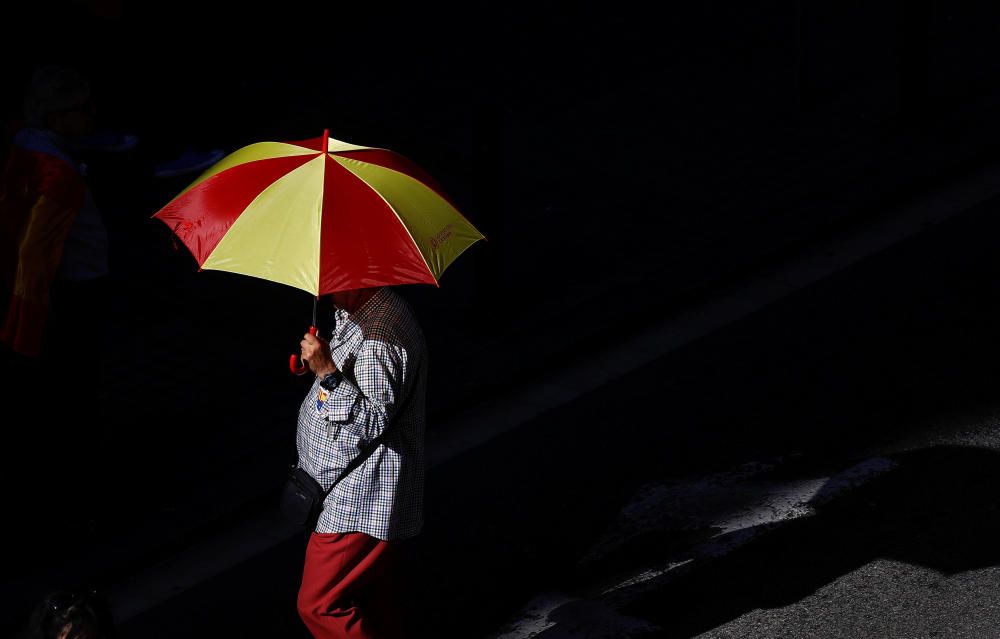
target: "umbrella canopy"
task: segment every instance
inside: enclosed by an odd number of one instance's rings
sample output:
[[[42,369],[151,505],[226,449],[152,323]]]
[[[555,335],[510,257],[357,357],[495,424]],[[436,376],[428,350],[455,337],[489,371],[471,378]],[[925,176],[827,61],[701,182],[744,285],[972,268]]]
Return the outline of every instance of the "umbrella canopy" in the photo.
[[[152,217],[165,222],[192,253],[201,268],[239,273],[293,286],[318,296],[343,290],[411,283],[437,284],[443,272],[465,249],[485,237],[458,211],[433,178],[406,157],[385,149],[359,146],[332,139],[325,131],[322,137],[294,142],[261,142],[238,149],[214,165]]]

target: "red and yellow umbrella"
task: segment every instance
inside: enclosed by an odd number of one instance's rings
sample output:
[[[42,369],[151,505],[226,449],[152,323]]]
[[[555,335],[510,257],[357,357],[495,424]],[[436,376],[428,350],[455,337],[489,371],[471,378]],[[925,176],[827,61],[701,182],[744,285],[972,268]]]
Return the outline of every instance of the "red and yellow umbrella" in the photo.
[[[386,149],[358,146],[330,138],[325,130],[322,137],[295,142],[262,142],[246,146],[223,158],[153,216],[167,224],[192,253],[201,268],[234,272],[290,285],[318,296],[344,290],[412,283],[437,284],[443,272],[465,249],[485,237],[459,212],[434,179],[409,159]]]

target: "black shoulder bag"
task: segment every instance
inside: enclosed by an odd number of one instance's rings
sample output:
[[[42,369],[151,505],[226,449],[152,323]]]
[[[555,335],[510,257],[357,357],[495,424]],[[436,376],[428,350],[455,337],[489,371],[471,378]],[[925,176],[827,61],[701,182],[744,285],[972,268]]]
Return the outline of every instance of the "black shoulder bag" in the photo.
[[[372,441],[369,447],[351,461],[340,475],[327,490],[323,490],[320,484],[308,473],[297,465],[292,466],[280,498],[280,510],[284,518],[292,524],[312,531],[315,527],[326,498],[336,485],[365,460],[378,447],[389,431],[391,425],[387,424],[382,433]],[[396,415],[400,416],[405,412],[410,402],[410,396],[408,395]]]
[[[290,523],[308,530],[314,530],[326,498],[336,485],[367,458],[378,446],[382,437],[375,439],[365,452],[355,457],[328,489],[324,491],[320,484],[307,472],[296,464],[292,466],[283,488],[280,500],[280,510],[283,517]]]

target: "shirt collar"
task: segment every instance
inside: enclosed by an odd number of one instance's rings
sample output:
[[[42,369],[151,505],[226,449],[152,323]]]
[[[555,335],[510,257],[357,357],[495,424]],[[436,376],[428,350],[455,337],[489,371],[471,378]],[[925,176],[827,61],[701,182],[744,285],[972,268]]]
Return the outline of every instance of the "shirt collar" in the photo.
[[[340,336],[344,336],[344,331],[349,325],[361,326],[365,320],[388,301],[389,294],[389,287],[381,287],[353,313],[349,313],[344,309],[337,308],[335,312],[337,320],[337,332]]]

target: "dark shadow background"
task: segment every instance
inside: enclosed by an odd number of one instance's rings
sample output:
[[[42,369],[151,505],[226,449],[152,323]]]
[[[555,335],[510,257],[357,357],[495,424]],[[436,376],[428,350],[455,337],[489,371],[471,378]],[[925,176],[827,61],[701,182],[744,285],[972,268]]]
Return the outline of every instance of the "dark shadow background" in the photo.
[[[427,168],[489,241],[472,246],[442,277],[441,287],[402,287],[425,328],[432,354],[429,428],[494,394],[586,353],[586,344],[712,293],[712,289],[956,175],[994,159],[1000,137],[1000,7],[981,3],[956,6],[934,0],[866,2],[705,2],[672,4],[658,13],[626,3],[592,9],[472,3],[448,12],[422,5],[382,10],[316,3],[210,9],[192,2],[149,5],[125,0],[63,1],[10,5],[3,12],[10,38],[1,57],[4,120],[19,118],[20,92],[35,66],[57,62],[73,64],[92,77],[103,123],[140,136],[140,145],[127,155],[92,158],[92,184],[111,231],[114,278],[107,420],[121,468],[157,468],[141,485],[156,500],[122,499],[130,507],[112,514],[111,530],[138,545],[129,558],[109,559],[105,576],[122,574],[198,535],[205,522],[221,522],[271,494],[295,449],[290,429],[303,387],[284,367],[310,317],[311,303],[301,292],[224,273],[197,273],[194,261],[151,216],[193,178],[153,180],[151,166],[188,148],[232,150],[259,140],[312,138],[326,128],[339,140],[397,150]],[[19,549],[60,538],[48,524],[10,529],[11,574],[40,574],[99,542],[85,537],[65,540],[64,556],[37,556]],[[896,370],[897,363],[863,357],[844,368]],[[41,585],[17,587],[11,577],[12,612]],[[602,487],[608,505],[625,491],[623,483]],[[6,468],[8,485],[30,464]],[[710,379],[691,396],[713,398]],[[801,396],[796,408],[830,398]],[[680,442],[696,455],[700,439]],[[481,539],[503,538],[501,527]]]
[[[151,180],[147,169],[187,148],[232,150],[258,140],[311,137],[326,128],[342,140],[396,149],[426,167],[490,241],[473,246],[444,276],[441,287],[404,288],[421,312],[440,364],[433,373],[460,392],[432,397],[432,410],[447,410],[505,383],[462,360],[469,342],[496,342],[538,330],[539,316],[594,337],[603,329],[589,312],[614,290],[628,312],[684,303],[692,297],[936,181],[993,157],[1000,132],[994,123],[1000,76],[1000,44],[993,35],[1000,8],[979,5],[951,7],[930,0],[868,3],[719,2],[683,4],[656,18],[627,4],[608,10],[506,4],[500,9],[473,4],[457,12],[411,7],[382,12],[316,3],[256,10],[210,10],[191,1],[152,6],[123,0],[53,1],[9,6],[8,24],[24,26],[25,43],[4,56],[4,117],[18,118],[21,88],[37,64],[68,61],[93,77],[104,124],[140,136],[141,144],[130,156],[96,158],[91,169],[100,204],[113,223],[118,273],[135,283],[138,319],[156,311],[155,284],[185,276],[194,267],[185,251],[171,251],[169,233],[148,218],[192,179]],[[254,283],[250,294],[285,299],[273,286]],[[538,364],[520,355],[500,364],[530,370]],[[201,302],[225,308],[232,302],[220,293]]]

